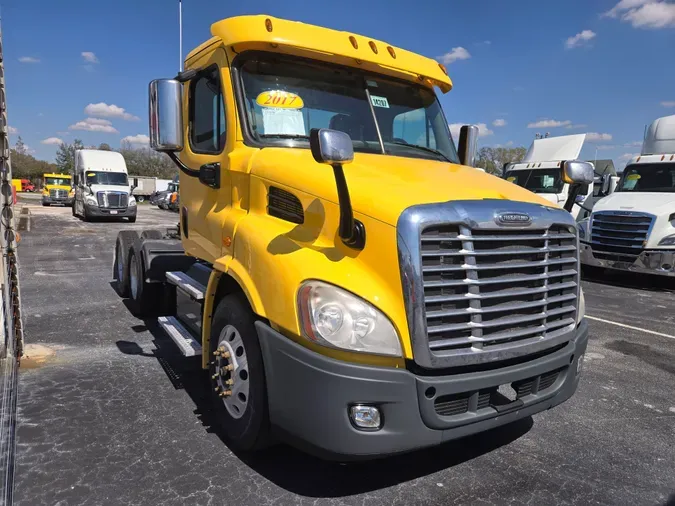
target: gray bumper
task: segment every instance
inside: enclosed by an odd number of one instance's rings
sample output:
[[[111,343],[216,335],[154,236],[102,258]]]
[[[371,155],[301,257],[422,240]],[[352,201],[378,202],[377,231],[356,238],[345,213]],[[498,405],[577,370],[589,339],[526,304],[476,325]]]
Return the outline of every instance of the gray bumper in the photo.
[[[584,265],[635,272],[646,274],[653,274],[665,276],[675,276],[675,250],[643,250],[634,262],[616,261],[596,258],[593,254],[590,244],[584,243],[580,243],[580,261]]]
[[[530,361],[493,370],[438,376],[419,376],[407,370],[359,365],[327,358],[293,342],[260,321],[256,323],[264,359],[270,419],[276,432],[307,451],[327,458],[342,459],[374,458],[431,446],[503,425],[532,415],[564,402],[575,392],[579,379],[577,368],[579,358],[586,350],[588,335],[585,319],[577,328],[575,339],[557,351]],[[496,400],[479,408],[474,400],[468,401],[466,412],[449,416],[438,415],[435,401],[464,397],[478,399],[479,393],[492,392],[501,385],[533,380],[558,371],[556,380],[548,387],[534,394],[530,393],[509,404],[498,406]],[[358,403],[376,405],[382,413],[383,427],[376,431],[364,431],[353,427],[348,416],[348,406]]]
[[[74,200],[72,197],[62,198],[55,198],[46,196],[42,196],[42,204],[59,205],[57,204],[68,206],[72,206]]]
[[[85,204],[86,211],[88,216],[93,217],[135,217],[137,213],[137,206],[131,206],[124,209],[112,209],[100,208],[96,206]]]

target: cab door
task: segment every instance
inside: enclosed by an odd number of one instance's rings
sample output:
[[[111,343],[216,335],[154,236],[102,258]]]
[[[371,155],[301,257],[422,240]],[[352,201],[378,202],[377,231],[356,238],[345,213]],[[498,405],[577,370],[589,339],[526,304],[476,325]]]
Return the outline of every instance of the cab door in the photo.
[[[221,256],[223,224],[231,207],[231,180],[229,174],[229,160],[227,155],[233,143],[228,122],[234,111],[227,111],[225,106],[228,102],[225,95],[224,76],[229,76],[227,57],[223,49],[219,48],[197,55],[189,61],[187,68],[201,69],[197,75],[184,86],[184,94],[185,146],[180,156],[182,162],[191,169],[200,171],[200,177],[192,177],[180,172],[180,216],[183,245],[188,253],[212,263]]]

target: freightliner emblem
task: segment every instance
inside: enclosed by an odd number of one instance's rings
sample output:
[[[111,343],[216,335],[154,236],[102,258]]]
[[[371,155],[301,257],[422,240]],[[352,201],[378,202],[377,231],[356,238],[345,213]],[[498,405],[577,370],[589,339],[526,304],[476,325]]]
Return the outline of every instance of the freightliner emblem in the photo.
[[[528,225],[531,223],[532,219],[530,215],[524,213],[514,212],[504,212],[496,215],[495,220],[498,224],[503,225]]]

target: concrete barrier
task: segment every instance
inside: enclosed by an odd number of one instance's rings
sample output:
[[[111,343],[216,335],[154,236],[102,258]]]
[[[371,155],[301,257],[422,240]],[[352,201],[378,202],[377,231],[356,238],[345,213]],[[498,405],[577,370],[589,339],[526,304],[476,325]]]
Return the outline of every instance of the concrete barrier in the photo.
[[[17,229],[20,231],[30,231],[32,226],[32,214],[29,208],[25,206],[23,206],[19,215],[18,220]]]

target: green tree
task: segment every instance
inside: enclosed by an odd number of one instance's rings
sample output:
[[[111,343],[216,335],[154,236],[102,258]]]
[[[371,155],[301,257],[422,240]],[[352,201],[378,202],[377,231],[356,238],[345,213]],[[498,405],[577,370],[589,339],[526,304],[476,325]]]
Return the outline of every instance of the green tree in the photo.
[[[20,135],[18,138],[15,145],[15,150],[18,154],[22,155],[26,155],[27,153],[27,149]]]
[[[501,176],[503,167],[507,163],[512,163],[521,161],[525,156],[527,149],[524,147],[482,147],[478,152],[478,159],[476,166],[484,169],[489,173]]]
[[[76,151],[84,148],[81,140],[75,139],[72,144],[62,143],[58,149],[56,155],[56,165],[60,173],[69,173],[73,172],[75,160]]]
[[[137,176],[149,176],[167,179],[172,179],[177,173],[177,168],[166,154],[156,152],[146,147],[135,148],[130,144],[125,141],[119,151],[124,157],[130,177]]]
[[[10,152],[12,167],[12,174],[13,178],[22,179],[28,179],[37,184],[41,180],[43,173],[56,172],[56,165],[52,163],[43,160],[39,160],[28,154],[19,152],[14,148]]]
[[[110,145],[106,143],[101,143],[98,147],[99,150],[112,151],[112,149]]]

